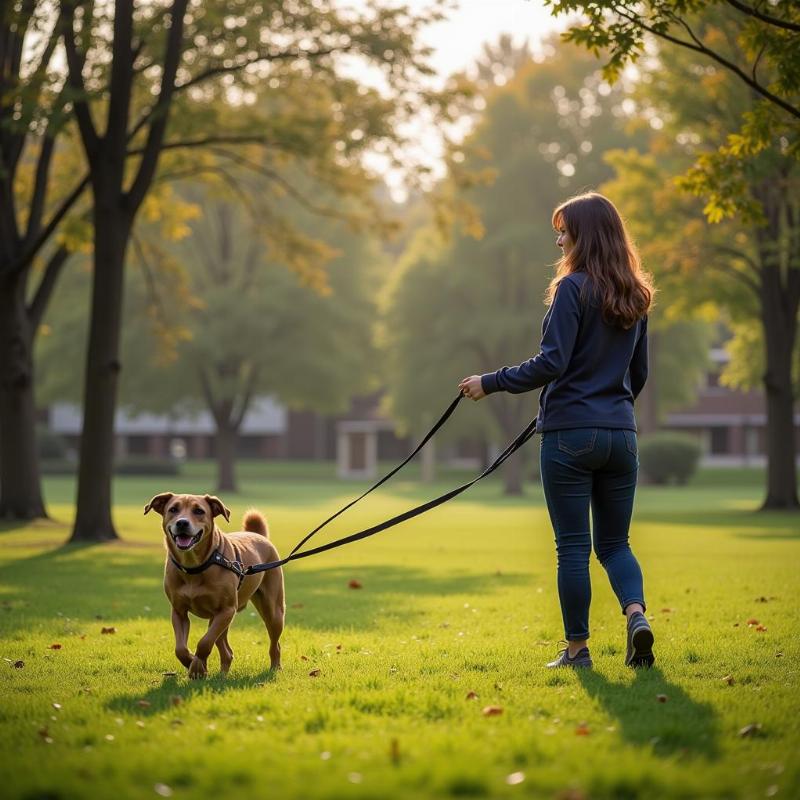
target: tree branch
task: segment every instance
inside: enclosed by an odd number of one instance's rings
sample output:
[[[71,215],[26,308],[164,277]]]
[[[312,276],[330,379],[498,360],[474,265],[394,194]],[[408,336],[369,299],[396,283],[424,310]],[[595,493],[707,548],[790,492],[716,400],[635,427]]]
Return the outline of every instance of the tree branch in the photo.
[[[71,98],[82,140],[87,156],[91,158],[99,143],[99,138],[91,117],[91,113],[86,98],[86,89],[84,84],[82,72],[85,61],[85,54],[79,54],[75,42],[74,20],[75,0],[71,0],[62,4],[65,25],[63,37],[68,69],[67,80],[75,95]]]
[[[784,29],[796,32],[800,32],[800,24],[796,24],[786,20],[767,15],[748,5],[737,0],[725,0],[728,4],[743,13],[771,25]]]
[[[158,100],[150,116],[151,120],[147,138],[142,154],[142,159],[138,170],[127,196],[127,200],[132,210],[138,208],[151,184],[162,148],[169,110],[175,89],[175,79],[181,58],[184,20],[188,0],[174,0],[170,14],[170,24],[164,58],[164,64]]]
[[[658,31],[651,26],[647,25],[637,15],[620,10],[619,6],[615,6],[614,11],[634,25],[656,36],[677,45],[704,55],[720,64],[736,75],[756,92],[794,117],[800,118],[800,109],[794,106],[771,92],[749,76],[735,64],[707,47],[690,32],[690,34],[698,43],[698,45],[671,35],[663,31]],[[674,18],[686,28],[686,24],[679,18]]]
[[[216,144],[274,144],[266,140],[263,136],[251,135],[231,135],[229,136],[211,136],[200,139],[179,141],[163,143],[161,147],[161,151],[177,149],[187,149],[203,147]],[[127,150],[127,156],[142,155],[146,152],[146,147],[141,147]]]
[[[237,72],[257,63],[278,61],[286,59],[302,58],[314,59],[340,52],[346,52],[347,48],[331,48],[313,51],[314,52],[293,51],[269,54],[261,53],[233,64],[227,65],[217,65],[210,67],[175,87],[175,91],[182,91],[211,78],[224,74]]]
[[[70,254],[66,247],[61,244],[50,258],[48,262],[41,280],[28,307],[27,312],[33,336],[37,333],[45,310],[50,299],[61,271]]]
[[[133,32],[133,0],[116,0],[114,10],[111,73],[108,88],[108,105],[104,138],[112,159],[116,161],[118,156],[123,156],[127,143],[127,130],[133,78],[133,58],[131,44]],[[121,177],[124,170],[124,156],[116,168]]]
[[[347,222],[351,221],[352,217],[330,208],[319,206],[310,200],[281,175],[263,165],[257,164],[236,153],[211,146],[210,150],[240,165],[252,170],[277,183],[291,196],[308,210],[319,215]]]
[[[29,266],[33,258],[38,251],[46,242],[61,221],[79,198],[89,183],[89,176],[87,173],[66,198],[62,202],[49,221],[32,241],[15,260],[11,269],[12,273],[24,270]]]
[[[40,228],[47,192],[47,184],[49,176],[49,170],[53,155],[55,142],[54,137],[45,135],[37,163],[36,172],[30,205],[30,210],[25,238],[26,245]]]
[[[255,387],[259,371],[257,366],[253,366],[250,371],[238,408],[235,414],[231,413],[231,420],[233,428],[238,431],[241,425],[249,407]]]

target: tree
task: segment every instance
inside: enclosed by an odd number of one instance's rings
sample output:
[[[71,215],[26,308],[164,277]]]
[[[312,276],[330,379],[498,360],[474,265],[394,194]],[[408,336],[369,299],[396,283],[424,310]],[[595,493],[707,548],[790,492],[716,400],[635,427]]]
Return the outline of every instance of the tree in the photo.
[[[325,185],[366,198],[371,181],[360,160],[365,150],[380,144],[397,161],[398,122],[423,106],[449,120],[453,91],[435,92],[418,87],[428,72],[426,48],[417,42],[419,29],[440,17],[437,5],[430,13],[413,16],[403,7],[372,6],[360,16],[341,11],[324,2],[269,2],[257,5],[243,0],[189,6],[188,0],[135,6],[132,0],[119,0],[112,6],[67,0],[63,4],[64,40],[72,102],[91,178],[95,263],[84,397],[84,416],[76,518],[71,540],[99,540],[117,537],[111,517],[111,467],[114,419],[120,370],[119,347],[125,260],[135,217],[154,179],[162,151],[221,148],[232,162],[239,160],[236,144],[259,143],[273,155],[303,159]],[[353,56],[381,69],[383,92],[357,85],[342,74],[341,55]],[[301,105],[289,105],[298,95],[289,91],[287,103],[280,94],[302,82],[307,93]],[[272,91],[272,103],[265,106],[257,102],[256,83]],[[219,115],[235,100],[238,113]],[[138,164],[126,167],[128,155],[138,156]]]
[[[398,267],[387,296],[383,338],[388,349],[387,368],[393,376],[389,399],[394,415],[409,427],[425,429],[455,392],[458,380],[466,374],[488,371],[530,357],[540,338],[544,292],[553,273],[545,266],[559,257],[551,224],[552,209],[569,194],[598,185],[613,174],[600,155],[609,148],[645,139],[624,134],[623,89],[612,89],[599,75],[598,62],[578,49],[562,47],[541,64],[529,60],[509,82],[486,93],[486,109],[463,146],[450,155],[454,166],[469,165],[477,174],[479,165],[494,171],[494,180],[458,194],[474,206],[479,224],[445,241],[434,229],[420,232]],[[448,437],[466,433],[508,442],[536,414],[533,396],[496,396],[448,426]],[[520,493],[522,484],[522,462],[516,457],[504,469],[506,493]],[[446,184],[441,191],[456,193]]]
[[[43,315],[67,259],[81,237],[74,230],[63,232],[64,222],[75,222],[82,212],[78,206],[88,183],[69,139],[69,93],[53,62],[60,34],[59,20],[54,18],[52,4],[33,0],[21,0],[3,5],[0,15],[0,365],[0,518],[28,519],[47,516],[41,490],[35,435],[36,412],[34,394],[35,379],[33,348]],[[63,233],[57,241],[52,234],[61,228]],[[59,154],[67,156],[57,165]]]
[[[219,490],[236,491],[235,453],[240,427],[255,398],[269,393],[291,408],[308,408],[323,413],[343,412],[354,394],[374,388],[375,360],[372,331],[381,260],[374,238],[347,230],[340,221],[316,218],[310,211],[282,208],[293,224],[278,227],[273,220],[265,225],[261,214],[253,220],[233,198],[219,198],[218,187],[191,194],[203,212],[186,238],[168,253],[144,236],[137,251],[148,273],[173,275],[173,281],[152,291],[140,278],[127,318],[125,354],[133,368],[122,387],[122,399],[136,409],[190,411],[204,408],[212,414],[216,428]],[[178,334],[164,347],[164,333]],[[165,258],[175,263],[173,270],[164,267]]]
[[[700,203],[678,187],[687,188],[686,167],[713,149],[727,128],[752,104],[752,96],[737,90],[717,69],[666,49],[658,55],[658,67],[646,70],[639,95],[644,115],[657,123],[650,154],[618,153],[609,155],[619,174],[611,189],[621,196],[641,239],[650,243],[652,262],[658,264],[661,283],[670,288],[675,312],[704,302],[723,309],[737,337],[731,346],[735,357],[722,380],[739,385],[753,385],[743,377],[756,369],[762,376],[767,408],[767,492],[762,508],[797,508],[794,421],[794,402],[799,390],[791,375],[800,355],[797,329],[800,300],[800,226],[798,198],[800,164],[777,140],[772,147],[752,155],[730,179],[741,189],[737,220],[722,215],[714,225],[704,224]],[[708,29],[731,24],[719,18],[702,28],[708,39],[714,35]],[[748,353],[749,368],[740,359],[743,350]],[[764,346],[760,353],[752,348],[758,341]]]
[[[745,221],[759,219],[766,224],[764,234],[768,239],[775,230],[775,207],[781,203],[764,187],[760,193],[754,192],[748,174],[763,151],[773,150],[795,161],[800,160],[800,6],[796,3],[752,4],[744,0],[647,0],[640,2],[601,0],[546,0],[555,14],[580,12],[583,21],[572,26],[564,35],[566,39],[581,44],[596,53],[605,52],[609,57],[604,71],[611,80],[617,79],[626,63],[640,60],[655,43],[665,52],[680,52],[695,64],[706,64],[712,72],[726,78],[733,92],[749,101],[739,105],[739,113],[719,131],[719,139],[696,158],[684,177],[683,187],[706,199],[705,213],[712,223],[736,215]]]

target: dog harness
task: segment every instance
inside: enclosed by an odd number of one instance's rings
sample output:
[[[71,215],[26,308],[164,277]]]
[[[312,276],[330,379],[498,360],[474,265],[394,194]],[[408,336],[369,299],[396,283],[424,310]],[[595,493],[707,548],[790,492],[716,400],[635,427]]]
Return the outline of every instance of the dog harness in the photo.
[[[178,562],[170,553],[169,557],[173,564],[182,572],[186,574],[200,574],[213,565],[217,565],[234,572],[239,578],[237,589],[241,587],[242,582],[247,574],[241,561],[237,560],[230,560],[226,558],[216,549],[204,563],[196,567],[185,567]]]

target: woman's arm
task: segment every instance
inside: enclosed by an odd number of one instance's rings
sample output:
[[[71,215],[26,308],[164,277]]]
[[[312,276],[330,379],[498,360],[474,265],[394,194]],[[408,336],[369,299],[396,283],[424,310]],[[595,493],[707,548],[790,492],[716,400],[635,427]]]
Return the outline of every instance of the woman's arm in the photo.
[[[517,366],[511,367],[506,366],[494,372],[487,373],[481,376],[481,388],[486,395],[498,391],[507,391],[511,393],[521,393],[538,388],[561,376],[568,366],[574,347],[578,331],[581,313],[580,290],[579,284],[568,276],[559,283],[553,302],[549,319],[541,340],[540,351],[537,355]]]

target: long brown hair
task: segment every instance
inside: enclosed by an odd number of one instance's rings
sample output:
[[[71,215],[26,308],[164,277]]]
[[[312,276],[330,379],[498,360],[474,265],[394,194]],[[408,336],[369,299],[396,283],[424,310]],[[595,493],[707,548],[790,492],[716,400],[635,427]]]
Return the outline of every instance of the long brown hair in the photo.
[[[628,234],[620,214],[610,200],[598,193],[589,192],[571,198],[560,205],[553,211],[552,224],[554,229],[565,228],[573,244],[572,249],[559,260],[555,276],[548,287],[545,298],[548,305],[552,303],[558,285],[563,278],[575,271],[589,274],[595,299],[599,299],[604,319],[607,323],[628,329],[645,316],[651,307],[655,291],[651,276],[642,269],[638,253]]]

